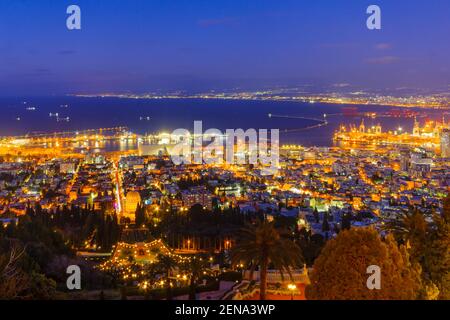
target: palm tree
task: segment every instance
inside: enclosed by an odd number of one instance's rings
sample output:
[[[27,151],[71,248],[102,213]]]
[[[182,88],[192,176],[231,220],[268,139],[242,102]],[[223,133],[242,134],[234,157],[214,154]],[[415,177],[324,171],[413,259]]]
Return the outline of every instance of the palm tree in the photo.
[[[172,271],[174,271],[178,266],[178,261],[170,255],[157,254],[159,255],[157,256],[158,262],[152,267],[154,267],[153,272],[159,274],[163,275],[166,280],[165,282],[166,290],[166,299],[168,300],[172,300],[172,291],[170,278]]]
[[[204,275],[210,273],[210,267],[209,269],[210,264],[207,259],[200,257],[193,257],[188,260],[182,265],[182,270],[189,274],[188,278],[189,280],[189,300],[196,300],[196,293],[197,283],[200,278]]]
[[[411,260],[418,262],[423,262],[423,256],[427,243],[428,226],[426,221],[424,215],[417,210],[415,210],[410,213],[406,212],[401,214],[397,219],[389,221],[383,228],[386,231],[393,233],[398,242],[404,244],[411,249]]]
[[[256,266],[259,266],[260,274],[260,300],[265,300],[266,296],[267,282],[267,271],[270,264],[276,269],[280,271],[282,276],[285,272],[291,277],[291,269],[300,266],[302,259],[301,249],[292,241],[283,237],[281,233],[275,228],[273,222],[259,222],[254,226],[248,227],[242,230],[242,235],[237,245],[232,249],[231,256],[232,265],[244,264],[251,267],[252,272]]]

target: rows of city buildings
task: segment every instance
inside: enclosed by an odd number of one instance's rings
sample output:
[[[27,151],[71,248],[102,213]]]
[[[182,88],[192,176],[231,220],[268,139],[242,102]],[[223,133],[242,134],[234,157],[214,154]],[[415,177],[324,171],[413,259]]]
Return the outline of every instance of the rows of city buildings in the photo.
[[[265,212],[268,216],[281,215],[297,219],[298,226],[329,237],[342,227],[343,216],[350,215],[352,224],[356,226],[370,225],[381,226],[388,219],[394,219],[402,212],[414,207],[427,212],[440,210],[441,200],[449,191],[450,181],[450,144],[448,129],[441,128],[439,138],[424,131],[415,131],[412,136],[425,136],[440,143],[440,153],[434,153],[433,149],[404,144],[387,144],[382,147],[358,148],[351,144],[346,147],[318,148],[304,148],[300,146],[282,146],[278,171],[274,174],[269,174],[260,167],[251,165],[209,164],[197,165],[175,165],[170,161],[163,144],[132,155],[121,156],[104,154],[88,154],[82,158],[20,157],[0,163],[0,216],[5,222],[26,212],[27,206],[38,204],[49,211],[65,205],[88,206],[110,214],[115,213],[126,222],[133,223],[137,207],[143,207],[147,215],[154,216],[155,225],[165,211],[185,213],[196,204],[208,211],[236,208],[242,214]],[[369,135],[381,135],[381,128],[365,129],[361,123],[360,129],[340,132],[350,132],[363,138]],[[179,249],[195,250],[197,245],[193,242]],[[230,247],[232,239],[226,238],[220,248]]]

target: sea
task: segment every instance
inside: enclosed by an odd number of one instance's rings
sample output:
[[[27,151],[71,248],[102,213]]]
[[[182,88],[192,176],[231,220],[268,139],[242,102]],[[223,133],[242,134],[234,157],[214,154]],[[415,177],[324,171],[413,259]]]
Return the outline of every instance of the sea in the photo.
[[[414,116],[404,114],[404,109],[387,106],[359,105],[341,105],[287,101],[228,100],[220,99],[142,99],[60,96],[50,97],[27,97],[0,98],[0,136],[24,135],[34,133],[47,133],[124,126],[128,127],[131,132],[142,134],[148,134],[160,132],[170,132],[178,128],[193,129],[194,121],[202,121],[203,129],[216,128],[223,131],[227,129],[280,129],[280,144],[299,144],[305,146],[333,146],[332,133],[343,124],[360,124],[363,117],[366,128],[380,123],[384,130],[395,130],[400,127],[406,131],[411,131],[414,123]],[[407,112],[420,112],[419,120],[423,123],[427,119],[440,119],[443,111],[408,108]],[[324,117],[326,113],[327,125],[317,126]],[[360,115],[368,112],[381,116],[373,117]],[[397,116],[385,116],[386,113],[394,112]]]

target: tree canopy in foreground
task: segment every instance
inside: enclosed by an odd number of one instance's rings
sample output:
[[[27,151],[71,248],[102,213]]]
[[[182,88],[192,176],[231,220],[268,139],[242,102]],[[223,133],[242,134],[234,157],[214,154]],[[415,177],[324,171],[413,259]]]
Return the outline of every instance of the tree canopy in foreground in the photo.
[[[306,292],[307,299],[318,300],[408,300],[417,298],[421,289],[420,267],[413,266],[404,247],[399,247],[390,235],[383,241],[375,229],[369,228],[356,228],[349,230],[344,230],[335,238],[328,242],[314,264],[314,269],[310,277],[311,283]],[[370,290],[367,285],[367,281],[371,274],[367,273],[367,268],[373,265],[379,266],[381,271],[381,288]]]

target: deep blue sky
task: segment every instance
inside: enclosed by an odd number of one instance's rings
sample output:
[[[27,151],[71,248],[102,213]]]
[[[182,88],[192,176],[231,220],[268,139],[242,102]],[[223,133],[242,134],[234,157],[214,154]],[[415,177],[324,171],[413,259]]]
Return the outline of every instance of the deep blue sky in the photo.
[[[295,85],[299,84],[332,85],[347,84],[367,88],[394,88],[409,87],[432,88],[450,88],[450,0],[308,0],[43,0],[0,0],[0,95],[41,95],[85,92],[124,91],[142,92],[160,89],[177,89],[200,90],[240,87],[251,88],[270,85]],[[382,31],[369,31],[366,27],[366,7],[371,4],[379,4],[382,10]],[[82,11],[82,31],[70,31],[66,29],[66,7],[71,4],[78,4]]]

